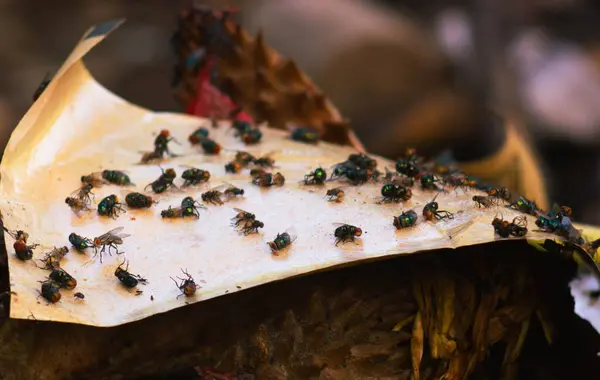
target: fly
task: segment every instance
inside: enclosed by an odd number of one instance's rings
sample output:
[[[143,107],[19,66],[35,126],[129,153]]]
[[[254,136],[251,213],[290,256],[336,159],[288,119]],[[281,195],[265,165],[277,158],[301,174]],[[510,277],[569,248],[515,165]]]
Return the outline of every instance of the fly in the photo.
[[[95,251],[94,257],[98,253],[98,249],[100,249],[100,260],[102,263],[102,254],[107,250],[110,256],[111,249],[115,249],[117,254],[123,253],[118,251],[118,245],[123,245],[123,239],[130,236],[129,234],[122,234],[121,232],[125,227],[118,227],[111,230],[104,234],[94,238],[93,240],[93,244]]]

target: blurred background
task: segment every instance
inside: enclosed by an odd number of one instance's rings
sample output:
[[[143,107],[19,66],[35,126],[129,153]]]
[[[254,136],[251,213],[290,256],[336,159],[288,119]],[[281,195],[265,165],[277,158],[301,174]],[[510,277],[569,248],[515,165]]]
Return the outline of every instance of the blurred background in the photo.
[[[394,158],[396,144],[413,144],[433,152],[452,147],[458,159],[477,160],[501,148],[506,123],[516,124],[532,150],[539,156],[551,200],[574,207],[577,221],[600,224],[600,4],[584,0],[427,0],[381,1],[370,0],[262,0],[230,1],[212,0],[196,2],[221,7],[234,5],[242,9],[238,20],[253,33],[263,29],[266,41],[283,55],[294,58],[351,121],[359,136],[370,151]],[[126,18],[127,22],[88,56],[87,64],[100,83],[133,103],[156,110],[181,110],[172,95],[171,82],[174,55],[169,44],[179,12],[192,1],[168,0],[121,1],[61,1],[50,4],[9,0],[0,0],[0,147],[4,147],[13,129],[32,102],[32,95],[46,74],[56,71],[85,30],[91,25],[116,18]]]

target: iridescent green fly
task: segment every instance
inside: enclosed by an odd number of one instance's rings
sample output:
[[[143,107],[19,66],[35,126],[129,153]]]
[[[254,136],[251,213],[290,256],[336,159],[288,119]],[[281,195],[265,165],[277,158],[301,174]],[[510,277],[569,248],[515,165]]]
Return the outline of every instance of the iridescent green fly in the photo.
[[[411,199],[412,193],[411,189],[400,185],[390,184],[384,184],[381,189],[381,194],[383,198],[379,203],[388,203],[393,202],[397,203],[403,201],[407,201]]]
[[[71,233],[68,238],[69,241],[77,251],[81,252],[87,248],[91,248],[94,247],[93,243],[91,239],[80,236],[75,233]]]
[[[116,269],[114,273],[115,277],[121,282],[121,284],[127,288],[135,288],[139,284],[147,285],[148,281],[144,278],[139,275],[133,274],[128,272],[129,262],[124,260]],[[141,291],[138,291],[137,295],[141,294]],[[126,264],[125,268],[122,267]]]
[[[323,168],[319,167],[312,172],[304,176],[303,184],[307,185],[323,185],[327,178],[327,174],[325,170]]]
[[[74,289],[77,285],[77,280],[64,270],[60,268],[56,268],[51,271],[49,278],[62,288],[70,290]]]
[[[102,173],[102,178],[112,184],[124,186],[130,186],[135,185],[131,181],[129,177],[126,173],[122,171],[112,170],[104,170]]]
[[[431,221],[435,220],[437,221],[441,221],[445,219],[454,219],[454,214],[448,211],[444,210],[439,210],[439,205],[436,199],[439,194],[439,192],[433,199],[432,201],[427,203],[424,207],[422,213],[424,217],[427,221]]]
[[[404,160],[405,159],[401,159],[396,162],[396,171],[399,173],[411,178],[417,177],[418,176],[420,172],[420,168],[412,161]]]
[[[215,141],[209,138],[203,138],[200,140],[200,144],[205,154],[216,155],[218,155],[222,149],[221,145],[219,144]]]
[[[291,139],[295,141],[302,142],[310,144],[314,144],[318,143],[320,139],[319,135],[315,132],[308,129],[302,128],[296,128],[291,134]]]
[[[200,143],[202,139],[207,138],[209,135],[209,131],[205,128],[202,127],[197,129],[188,137],[189,142],[193,145],[199,144]]]
[[[141,193],[137,192],[131,192],[126,195],[125,199],[126,203],[130,208],[134,209],[138,209],[149,208],[155,203],[151,197]]]
[[[160,131],[159,135],[155,138],[154,145],[154,151],[161,159],[165,153],[170,156],[173,156],[169,150],[168,146],[169,142],[174,141],[174,137],[171,137],[169,130],[164,129]]]
[[[183,199],[181,203],[181,214],[183,217],[192,216],[196,218],[200,217],[198,210],[199,208],[206,209],[206,207],[201,204],[197,201],[192,198],[193,197],[188,196]]]
[[[123,208],[121,202],[120,204],[116,195],[112,194],[104,198],[98,205],[97,211],[98,215],[103,216],[108,216],[116,220],[120,212],[126,212]]]
[[[145,187],[146,190],[150,186],[154,193],[161,193],[165,192],[168,188],[173,187],[177,187],[172,183],[176,177],[176,173],[174,169],[170,168],[165,170],[161,168],[162,174],[158,177],[159,178]]]
[[[335,245],[337,247],[339,243],[354,242],[356,237],[362,236],[363,230],[359,227],[343,223],[334,223],[333,225],[336,227],[334,231],[334,237],[336,238]]]
[[[190,168],[183,171],[181,177],[184,181],[183,187],[194,186],[206,182],[210,179],[210,172],[201,169],[195,168]]]
[[[519,199],[507,206],[508,208],[528,214],[535,216],[537,216],[536,213],[539,209],[534,201],[531,201],[526,198],[522,196]]]
[[[274,240],[267,243],[271,249],[273,255],[279,255],[279,251],[283,250],[292,244],[297,238],[297,234],[294,227],[289,227],[286,231],[282,233],[278,233]]]
[[[54,282],[55,281],[48,280],[40,283],[42,283],[41,287],[41,291],[38,291],[39,295],[51,303],[55,303],[61,300],[61,296],[60,289],[59,285]]]
[[[433,174],[427,173],[429,174],[423,174],[420,179],[421,186],[423,190],[432,190],[439,191],[442,189],[436,184],[442,181]]]
[[[417,224],[418,217],[417,213],[413,210],[408,210],[410,211],[402,212],[398,217],[394,217],[393,220],[393,224],[397,229],[401,229],[411,227]]]
[[[234,120],[232,124],[232,128],[236,131],[236,136],[241,136],[251,131],[252,129],[252,125],[248,122],[240,120]]]
[[[260,141],[262,137],[262,133],[258,128],[254,128],[247,132],[242,135],[242,141],[247,145],[251,145],[256,144]]]

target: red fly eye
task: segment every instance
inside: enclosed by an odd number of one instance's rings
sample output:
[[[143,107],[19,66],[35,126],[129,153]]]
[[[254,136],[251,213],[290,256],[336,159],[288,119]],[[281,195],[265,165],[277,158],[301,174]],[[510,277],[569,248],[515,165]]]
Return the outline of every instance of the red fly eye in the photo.
[[[102,244],[101,243],[100,239],[95,239],[94,241],[94,245],[98,246]]]

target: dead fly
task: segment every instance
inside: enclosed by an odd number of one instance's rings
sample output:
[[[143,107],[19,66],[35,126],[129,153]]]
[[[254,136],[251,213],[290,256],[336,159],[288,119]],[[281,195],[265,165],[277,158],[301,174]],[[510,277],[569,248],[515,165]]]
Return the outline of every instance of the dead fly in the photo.
[[[93,185],[89,184],[84,184],[78,189],[72,193],[72,197],[73,196],[82,200],[87,204],[90,204],[92,201],[93,195],[92,191]]]
[[[323,185],[327,178],[327,174],[325,170],[320,167],[311,172],[310,173],[305,175],[304,178],[303,183],[306,185]]]
[[[514,218],[512,222],[509,222],[500,218],[495,217],[491,223],[494,228],[495,233],[503,238],[507,238],[512,235],[513,236],[521,237],[527,234],[527,221],[525,217],[520,216]]]
[[[194,186],[203,183],[207,182],[210,178],[210,172],[201,169],[195,168],[189,168],[184,170],[180,177],[185,181],[182,187]]]
[[[365,183],[371,180],[377,180],[381,173],[375,170],[365,169],[359,169],[355,170],[348,170],[345,174],[346,179],[353,185],[357,186]]]
[[[345,194],[344,190],[341,188],[338,187],[327,190],[326,195],[327,198],[328,196],[328,201],[332,201],[340,203],[344,200]]]
[[[242,225],[247,222],[255,220],[255,214],[248,212],[238,208],[234,208],[232,209],[238,213],[230,220],[234,221],[232,222],[232,226],[239,227],[237,226]]]
[[[281,173],[277,172],[276,174],[273,174],[263,171],[256,174],[253,178],[252,183],[255,185],[262,187],[283,186],[285,182],[285,178]]]
[[[124,234],[120,233],[125,227],[118,227],[111,230],[104,234],[94,238],[93,240],[93,244],[95,251],[95,257],[98,252],[98,249],[101,248],[100,253],[100,260],[102,263],[102,254],[108,249],[109,256],[111,254],[110,250],[115,249],[117,254],[123,253],[118,251],[118,245],[123,245],[123,239],[130,236],[129,234]]]
[[[77,251],[81,252],[87,248],[95,247],[91,239],[83,237],[74,233],[71,233],[68,238],[69,241]]]
[[[77,293],[73,293],[75,294],[73,295],[76,300],[80,300],[81,301],[85,299],[85,295],[84,294],[80,292],[75,292]]]
[[[479,196],[475,195],[477,196],[473,196],[472,200],[475,202],[477,206],[481,208],[482,207],[488,208],[494,206],[498,206],[499,204],[498,205],[499,198],[498,198],[491,196]]]
[[[217,155],[221,152],[222,148],[220,144],[213,140],[207,137],[203,138],[201,138],[199,143],[203,150],[205,154],[212,155]]]
[[[409,177],[402,175],[399,174],[390,170],[386,167],[385,170],[385,174],[383,178],[384,182],[393,184],[397,184],[408,187],[413,187],[414,185],[414,178]]]
[[[226,184],[227,188],[223,191],[223,193],[227,198],[229,200],[237,196],[243,196],[244,194],[244,189],[236,187],[236,186],[230,184]]]
[[[438,185],[441,181],[442,180],[432,174],[423,174],[420,179],[420,183],[423,190],[433,190],[438,191],[442,190]]]
[[[268,172],[265,170],[261,168],[255,168],[250,170],[250,176],[253,178],[266,175]]]
[[[427,221],[434,221],[432,220],[440,221],[446,219],[454,219],[454,214],[448,211],[444,210],[439,210],[439,204],[435,201],[439,193],[438,193],[431,202],[428,203],[424,206],[422,214]]]
[[[205,207],[201,204],[192,198],[193,197],[188,196],[183,199],[181,203],[182,215],[184,217],[190,216],[194,216],[195,218],[199,218],[200,216],[198,210],[200,208],[204,209],[207,207]]]
[[[412,193],[411,189],[400,185],[388,184],[381,187],[381,194],[383,198],[379,203],[388,203],[393,202],[397,203],[403,201],[407,201],[411,199]]]
[[[463,177],[459,177],[456,181],[457,183],[456,187],[459,187],[466,191],[466,189],[471,189],[476,188],[479,186],[478,182],[475,178],[467,176],[461,176]]]
[[[88,175],[81,176],[81,180],[82,184],[88,184],[95,188],[100,187],[104,184],[108,182],[108,181],[103,178],[102,172],[95,172]]]
[[[65,199],[65,203],[70,207],[72,211],[76,213],[76,214],[82,211],[88,211],[89,209],[89,205],[87,204],[81,199],[73,197],[68,197]]]
[[[217,189],[222,188],[222,185],[215,188],[209,190],[205,192],[201,195],[201,198],[204,202],[209,203],[215,205],[223,205],[224,203],[221,199],[223,192]]]
[[[253,128],[248,131],[241,136],[242,141],[247,145],[252,145],[256,144],[261,141],[262,136],[262,132],[257,128]]]
[[[239,162],[234,160],[230,162],[225,165],[225,172],[235,174],[240,173],[244,166]]]
[[[23,261],[26,261],[32,259],[33,255],[33,249],[37,248],[40,244],[36,244],[28,245],[24,242],[22,240],[18,240],[12,245],[15,250],[16,257]]]
[[[77,285],[77,280],[64,270],[60,268],[55,268],[57,269],[53,269],[49,276],[50,279],[54,282],[61,288],[70,290],[74,289]]]
[[[245,167],[258,160],[257,159],[257,158],[251,154],[247,152],[243,151],[238,151],[234,157],[234,161],[239,163],[244,167]]]
[[[231,127],[235,130],[235,136],[238,137],[248,132],[253,128],[251,124],[247,121],[239,120],[235,119],[237,120],[233,120]]]
[[[49,281],[41,282],[41,289],[42,290],[38,291],[39,295],[51,303],[56,303],[60,300],[62,296],[60,292],[60,288],[58,284],[50,280]]]
[[[187,277],[185,278],[176,277],[182,282],[178,283],[172,276],[171,278],[177,287],[181,292],[176,298],[178,298],[181,296],[192,297],[200,287],[195,281],[191,275],[185,270],[181,269],[182,273]]]
[[[102,174],[102,178],[108,182],[112,184],[123,186],[130,186],[135,185],[131,181],[129,177],[125,172],[116,170],[103,170]]]
[[[521,196],[519,199],[507,206],[508,208],[525,213],[535,216],[536,216],[536,212],[539,211],[539,210],[535,202],[529,200],[524,197]]]
[[[339,243],[351,242],[349,241],[354,242],[356,237],[360,237],[362,234],[362,229],[358,227],[352,225],[340,223],[334,223],[335,226],[337,226],[334,232],[334,236],[336,239],[335,243],[336,247]]]
[[[350,154],[347,161],[351,162],[355,164],[360,168],[371,170],[374,170],[377,166],[377,161],[366,155],[362,153],[358,153],[354,154]]]
[[[279,253],[279,251],[284,249],[291,245],[297,238],[297,234],[294,227],[289,227],[286,231],[282,233],[278,233],[273,241],[267,243],[272,250],[272,254],[277,256]]]
[[[179,218],[183,217],[182,209],[183,208],[179,207],[174,208],[170,206],[165,210],[161,210],[161,217],[164,219],[172,219]]]
[[[141,164],[146,164],[154,162],[162,159],[164,155],[157,151],[152,151],[150,152],[144,152],[139,162]]]
[[[319,134],[311,130],[304,128],[296,128],[290,135],[291,139],[295,141],[302,142],[310,144],[316,144],[320,139]]]
[[[399,159],[396,163],[396,171],[401,174],[411,178],[413,178],[417,177],[420,173],[420,169],[414,161],[411,161],[403,159]]]
[[[106,197],[98,204],[97,211],[98,215],[103,216],[107,216],[116,219],[120,212],[126,212],[123,208],[116,195],[113,194]]]
[[[29,235],[25,232],[21,230],[12,231],[3,226],[3,229],[16,241],[13,245],[17,258],[23,261],[31,260],[33,256],[33,249],[37,248],[40,244],[27,245],[27,242]]]
[[[402,212],[398,217],[394,217],[393,220],[393,225],[398,229],[402,229],[414,226],[417,222],[418,218],[417,214],[414,210],[410,210],[406,212]]]
[[[271,157],[273,153],[269,153],[259,158],[255,158],[252,162],[253,165],[264,168],[273,168],[275,163],[275,160]]]
[[[65,246],[57,248],[56,247],[52,250],[44,254],[43,258],[38,260],[44,265],[40,268],[49,270],[56,269],[60,267],[60,262],[65,256],[69,251],[68,247]]]
[[[170,156],[175,156],[169,151],[168,144],[172,141],[176,142],[174,138],[170,135],[170,130],[163,129],[155,139],[154,144],[154,152],[156,152],[162,157],[165,153]]]
[[[115,277],[121,282],[121,284],[127,288],[135,288],[139,284],[145,285],[149,282],[144,278],[139,275],[135,275],[127,271],[130,263],[125,261],[119,265],[116,269],[114,273]],[[121,267],[126,263],[125,270]],[[141,291],[138,291],[136,295],[141,294]]]
[[[151,197],[141,193],[137,192],[131,192],[126,195],[125,201],[129,208],[136,209],[140,209],[149,208],[155,203]]]
[[[201,139],[209,137],[209,133],[208,129],[201,127],[197,129],[188,137],[188,141],[193,145],[199,144],[201,141]]]
[[[163,170],[161,167],[162,174],[153,182],[147,185],[144,189],[145,191],[149,187],[151,187],[152,191],[157,194],[165,192],[169,187],[177,187],[172,183],[176,177],[176,173],[174,169],[170,168]]]
[[[245,213],[245,217],[237,218],[236,220],[233,224],[239,231],[245,235],[249,235],[253,233],[258,233],[258,228],[264,228],[264,223],[258,220],[256,220],[254,214],[249,213],[239,209],[235,209],[238,213],[237,217],[241,214]]]
[[[493,188],[488,190],[487,192],[489,196],[496,198],[501,199],[505,201],[510,201],[511,197],[511,193],[510,192],[507,188],[500,187],[498,188]]]

